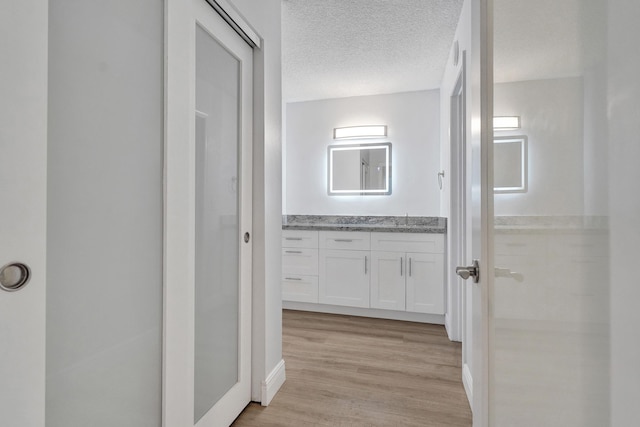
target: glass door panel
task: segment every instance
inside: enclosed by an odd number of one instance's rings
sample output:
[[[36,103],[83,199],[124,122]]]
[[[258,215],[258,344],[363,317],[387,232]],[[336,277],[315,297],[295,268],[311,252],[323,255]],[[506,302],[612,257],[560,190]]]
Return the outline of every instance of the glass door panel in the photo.
[[[240,62],[206,31],[197,25],[196,36],[196,149],[195,298],[195,399],[194,417],[196,422],[238,382],[239,366],[239,208],[239,166],[238,162],[239,142]]]
[[[49,61],[47,191],[46,354],[46,426],[156,427],[162,424],[163,249],[163,94],[164,4],[153,0],[132,1],[126,8],[116,2],[84,2],[57,0],[49,2]],[[0,425],[28,425],[8,421],[0,414]]]
[[[494,127],[494,177],[510,177],[508,183],[499,185],[494,194],[494,239],[495,279],[490,292],[490,426],[601,426],[609,424],[609,308],[607,199],[606,86],[606,0],[578,0],[569,2],[496,0],[494,6],[494,116],[511,117],[512,125]],[[504,151],[506,141],[524,141],[515,147],[513,155]]]

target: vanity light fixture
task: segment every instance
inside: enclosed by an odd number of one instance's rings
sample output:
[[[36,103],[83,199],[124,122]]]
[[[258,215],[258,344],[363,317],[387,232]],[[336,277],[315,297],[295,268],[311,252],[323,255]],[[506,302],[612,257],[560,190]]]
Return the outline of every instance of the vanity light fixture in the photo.
[[[497,116],[493,118],[493,124],[494,130],[506,130],[521,129],[521,123],[520,116]]]
[[[363,138],[372,138],[387,137],[387,125],[367,125],[365,126],[355,126],[338,128],[334,128],[333,133],[333,139]]]

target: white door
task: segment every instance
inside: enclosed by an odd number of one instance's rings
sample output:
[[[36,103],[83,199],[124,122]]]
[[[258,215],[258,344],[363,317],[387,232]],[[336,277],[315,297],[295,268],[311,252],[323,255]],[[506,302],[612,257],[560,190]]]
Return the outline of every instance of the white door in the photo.
[[[472,258],[479,259],[479,283],[466,282],[472,294],[473,408],[475,426],[593,426],[610,425],[609,366],[609,279],[608,210],[607,127],[607,2],[575,2],[560,10],[551,5],[503,2],[493,10],[491,1],[473,1],[471,66],[474,79],[471,85],[472,137],[472,234]],[[508,150],[493,143],[494,136],[521,142]],[[509,117],[513,124],[500,126],[492,117]],[[514,27],[514,22],[531,23]]]
[[[489,186],[492,133],[491,127],[493,110],[491,110],[492,80],[490,63],[491,51],[488,14],[491,10],[491,2],[487,0],[471,1],[471,49],[467,54],[469,73],[472,77],[467,83],[466,103],[469,115],[465,123],[471,123],[471,129],[467,128],[467,153],[470,157],[467,169],[471,203],[467,206],[466,241],[468,258],[462,268],[467,274],[464,302],[471,307],[465,307],[465,313],[471,317],[465,320],[465,325],[469,325],[471,330],[464,333],[467,340],[465,352],[468,358],[465,363],[470,364],[471,375],[467,375],[465,386],[467,392],[471,391],[471,402],[474,426],[488,427],[488,402],[490,398],[488,390],[488,339],[487,288],[492,280],[486,272],[493,266],[490,250],[492,225],[490,219],[492,204],[492,193]],[[474,272],[474,277],[468,274]]]
[[[231,424],[249,402],[251,395],[251,217],[252,147],[252,78],[253,72],[252,49],[205,0],[193,0],[168,9],[167,154],[167,239],[178,246],[167,245],[166,263],[169,273],[166,278],[167,295],[165,345],[165,424],[170,425],[224,426]]]
[[[0,267],[15,261],[30,266],[31,280],[21,289],[10,292],[0,288],[0,426],[50,427],[81,425],[104,426],[157,426],[161,423],[162,289],[162,123],[163,9],[158,2],[140,1],[125,11],[116,3],[27,1],[0,6],[0,154],[0,199]],[[20,268],[5,270],[0,281],[10,291],[21,277]]]
[[[0,7],[0,51],[3,59],[0,63],[0,94],[0,160],[0,196],[3,202],[0,217],[0,266],[18,261],[29,266],[32,274],[30,282],[23,289],[13,292],[0,291],[0,414],[2,421],[17,426],[43,426],[45,409],[45,327],[46,221],[47,106],[48,11],[46,0],[33,0]],[[18,282],[7,275],[2,280],[7,287]]]

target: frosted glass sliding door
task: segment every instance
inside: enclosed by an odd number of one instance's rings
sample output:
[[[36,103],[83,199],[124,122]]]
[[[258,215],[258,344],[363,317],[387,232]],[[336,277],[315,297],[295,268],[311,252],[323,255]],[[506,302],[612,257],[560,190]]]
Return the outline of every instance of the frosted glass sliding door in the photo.
[[[97,427],[157,427],[161,425],[162,404],[163,170],[163,2],[155,0],[120,2],[50,0],[49,5],[49,71],[47,255],[46,358],[46,427],[92,426]]]
[[[238,174],[239,124],[239,61],[227,51],[201,27],[197,27],[196,34],[196,238],[195,331],[195,417],[197,422],[238,380],[239,271]]]
[[[195,26],[195,111],[195,219],[194,362],[194,422],[198,425],[228,425],[249,402],[250,392],[251,246],[250,226],[251,218],[252,50],[204,1],[195,0],[197,16]]]

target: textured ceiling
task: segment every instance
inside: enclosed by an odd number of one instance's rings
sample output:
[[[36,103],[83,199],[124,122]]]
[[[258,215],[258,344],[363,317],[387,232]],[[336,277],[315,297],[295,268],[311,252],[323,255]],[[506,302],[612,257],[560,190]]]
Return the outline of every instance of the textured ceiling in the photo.
[[[283,55],[283,97],[286,102],[410,91],[438,88],[455,32],[463,0],[282,0]],[[605,1],[565,0],[494,0],[494,77],[496,82],[520,81],[579,76],[603,55],[606,32],[603,18]]]
[[[286,102],[400,92],[439,88],[445,64],[452,43],[463,0],[282,0],[283,58],[283,97]]]

